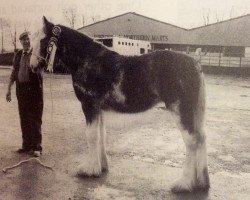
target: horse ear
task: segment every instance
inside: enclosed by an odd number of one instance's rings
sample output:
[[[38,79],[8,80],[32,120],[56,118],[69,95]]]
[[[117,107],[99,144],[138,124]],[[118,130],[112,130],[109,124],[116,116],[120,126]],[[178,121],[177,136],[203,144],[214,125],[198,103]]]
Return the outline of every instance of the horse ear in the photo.
[[[45,34],[47,34],[51,32],[53,27],[53,24],[46,19],[47,18],[43,16],[43,30]]]

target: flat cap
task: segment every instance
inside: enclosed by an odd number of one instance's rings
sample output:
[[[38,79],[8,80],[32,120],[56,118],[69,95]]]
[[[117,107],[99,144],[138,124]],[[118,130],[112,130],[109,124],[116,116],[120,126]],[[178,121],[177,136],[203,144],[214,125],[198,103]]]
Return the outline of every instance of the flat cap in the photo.
[[[27,36],[31,34],[27,31],[26,31],[22,33],[21,33],[19,37],[19,40],[25,39],[23,38]]]

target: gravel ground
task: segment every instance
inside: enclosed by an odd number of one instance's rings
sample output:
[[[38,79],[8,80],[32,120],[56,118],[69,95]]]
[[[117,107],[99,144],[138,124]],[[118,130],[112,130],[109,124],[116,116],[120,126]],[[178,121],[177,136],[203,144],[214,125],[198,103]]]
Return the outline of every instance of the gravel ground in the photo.
[[[44,164],[54,167],[52,171],[41,166],[33,160],[5,173],[0,172],[0,200],[48,200],[98,199],[102,200],[117,199],[171,199],[175,200],[179,199],[244,200],[249,199],[250,191],[250,79],[205,75],[207,94],[207,120],[206,125],[209,169],[211,181],[211,190],[207,193],[202,193],[174,195],[170,191],[170,184],[181,175],[181,169],[185,154],[185,150],[181,135],[174,121],[169,113],[164,110],[164,106],[160,104],[145,113],[133,115],[120,115],[112,113],[107,113],[108,151],[110,166],[110,171],[99,178],[80,178],[75,175],[76,167],[84,157],[87,148],[84,135],[85,127],[85,122],[80,104],[74,95],[70,75],[44,75],[44,98],[45,104],[43,120],[43,142],[44,152],[40,159]],[[0,72],[0,151],[0,169],[12,165],[30,157],[15,154],[15,150],[21,146],[21,137],[17,104],[14,87],[11,104],[5,101],[5,96],[10,69],[1,67]]]

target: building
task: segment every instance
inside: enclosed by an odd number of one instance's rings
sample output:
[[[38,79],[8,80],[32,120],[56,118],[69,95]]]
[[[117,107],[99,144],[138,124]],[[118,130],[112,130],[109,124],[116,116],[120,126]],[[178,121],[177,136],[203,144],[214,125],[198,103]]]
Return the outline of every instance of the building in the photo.
[[[173,25],[150,18],[135,13],[129,12],[131,13],[127,13],[101,21],[95,23],[78,29],[79,31],[84,33],[92,37],[105,37],[116,36],[125,37],[136,40],[140,40],[149,41],[151,44],[152,50],[159,49],[171,48],[171,46],[185,43],[185,36],[188,30]]]
[[[245,54],[250,56],[250,37],[248,37],[250,30],[250,14],[235,18],[234,18],[205,26],[200,27],[188,30],[188,35],[189,39],[188,43],[191,46],[200,46],[208,51],[212,51],[224,53],[224,55],[231,56],[244,56]]]
[[[248,37],[250,30],[250,14],[204,26],[191,29],[186,29],[132,12],[127,13],[103,20],[78,29],[81,32],[95,38],[100,38],[117,36],[137,40],[141,40],[150,42],[152,50],[162,49],[166,49],[183,52],[197,57],[205,65],[228,66],[232,67],[243,66],[250,66],[250,37]]]

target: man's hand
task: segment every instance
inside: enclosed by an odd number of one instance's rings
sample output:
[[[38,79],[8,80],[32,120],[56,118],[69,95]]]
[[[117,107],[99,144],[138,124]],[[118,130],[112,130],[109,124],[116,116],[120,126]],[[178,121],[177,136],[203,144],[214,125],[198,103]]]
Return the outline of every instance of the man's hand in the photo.
[[[6,96],[6,101],[9,102],[11,101],[11,92],[12,91],[8,90]]]

